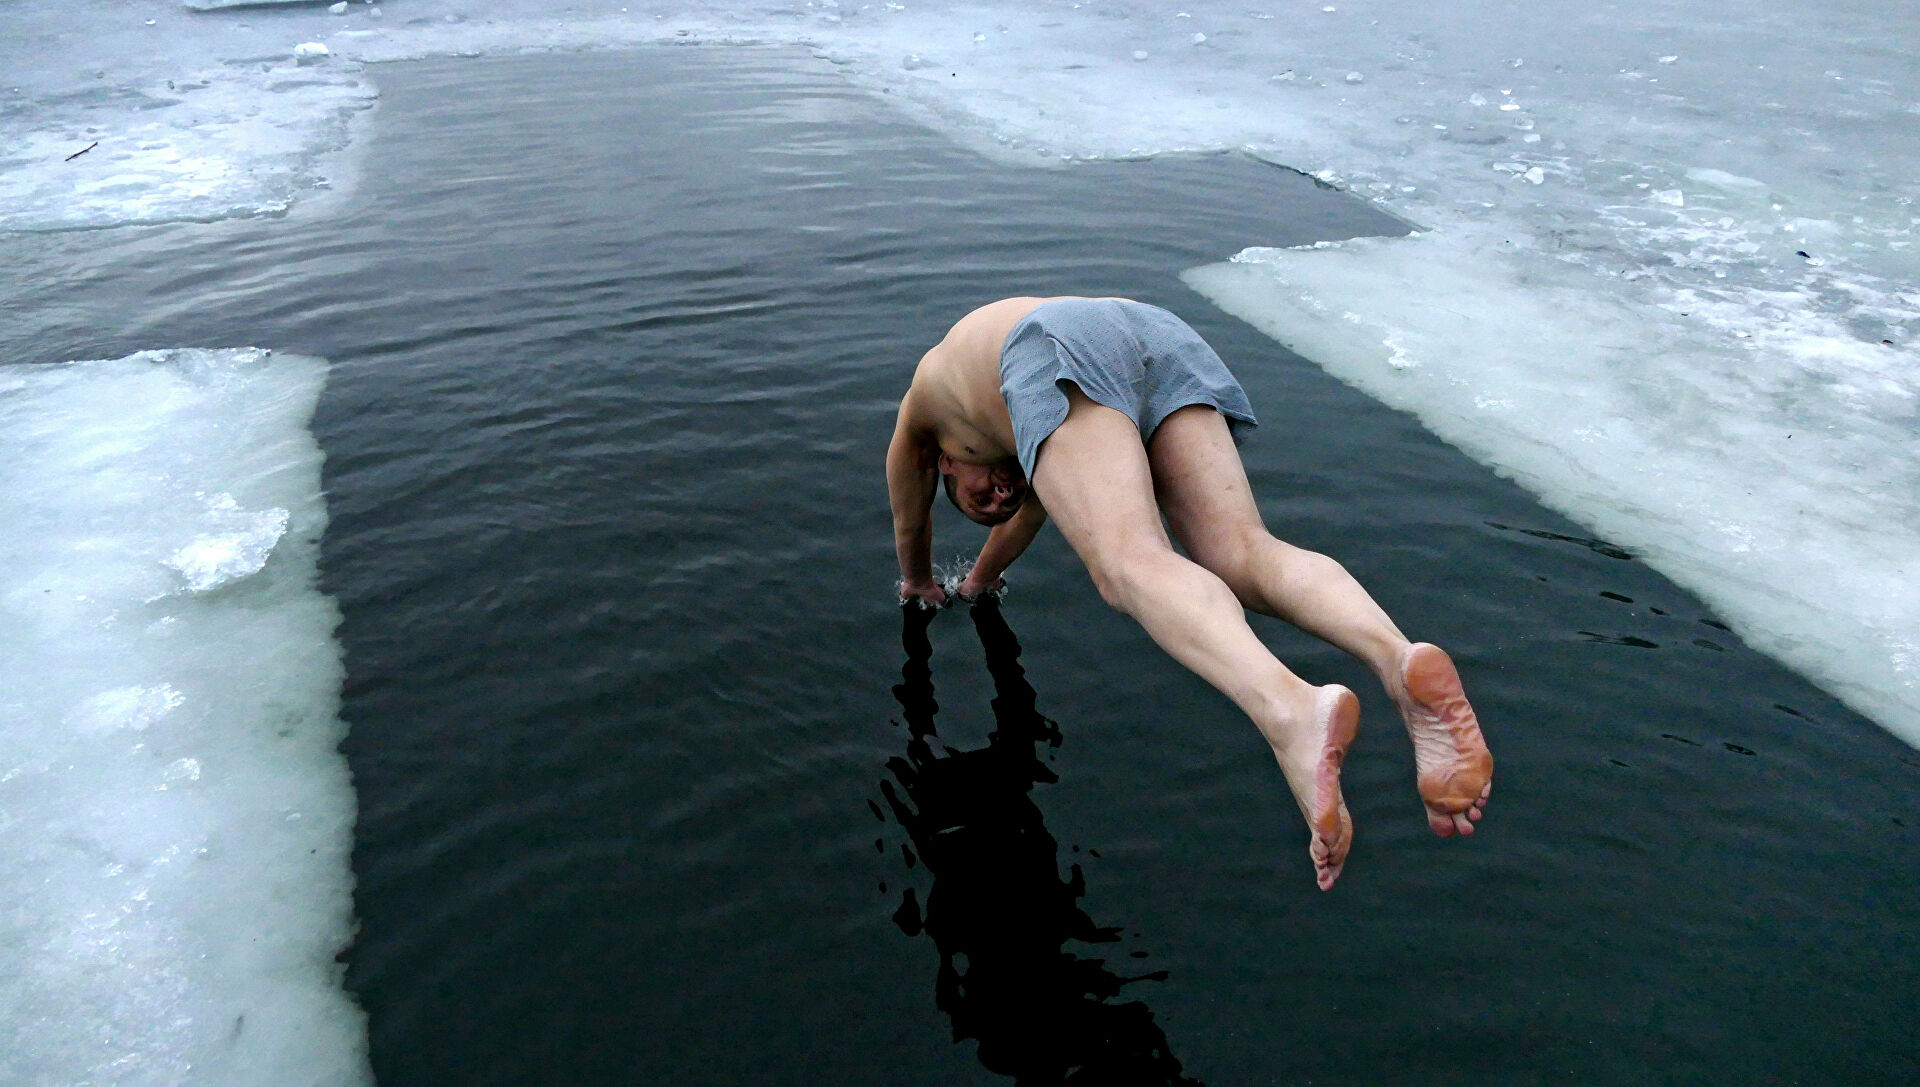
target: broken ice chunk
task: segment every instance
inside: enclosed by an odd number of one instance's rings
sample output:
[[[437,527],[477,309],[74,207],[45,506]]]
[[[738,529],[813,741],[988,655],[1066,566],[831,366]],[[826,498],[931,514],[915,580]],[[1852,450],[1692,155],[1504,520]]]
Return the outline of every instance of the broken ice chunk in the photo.
[[[288,511],[278,507],[255,511],[241,510],[231,495],[222,494],[208,502],[208,527],[214,530],[199,535],[177,550],[163,563],[182,575],[190,592],[204,592],[252,575],[264,567],[275,546],[285,533],[290,519]]]
[[[88,699],[66,716],[66,723],[76,731],[85,734],[97,734],[122,729],[143,731],[185,703],[185,697],[170,684],[162,683],[152,687],[133,686],[111,689]]]
[[[183,757],[174,760],[165,767],[162,773],[164,781],[170,784],[197,781],[202,776],[202,764],[197,758]]]

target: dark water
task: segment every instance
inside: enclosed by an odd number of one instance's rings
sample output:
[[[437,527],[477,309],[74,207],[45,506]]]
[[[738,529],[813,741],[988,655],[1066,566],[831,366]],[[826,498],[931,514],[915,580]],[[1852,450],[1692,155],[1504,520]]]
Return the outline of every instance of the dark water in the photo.
[[[1175,275],[1243,248],[1394,230],[1392,224],[1292,174],[1232,156],[1010,171],[961,151],[795,53],[681,48],[606,56],[463,60],[389,66],[361,187],[333,216],[7,240],[5,357],[50,362],[163,346],[260,344],[334,360],[318,419],[332,519],[322,574],[345,611],[347,747],[359,791],[357,940],[347,981],[370,1015],[375,1072],[385,1084],[869,1084],[1080,1083],[1910,1083],[1920,1076],[1920,756],[1742,644],[1682,591],[1391,413],[1211,308]],[[1343,559],[1412,635],[1447,644],[1462,665],[1500,762],[1484,832],[1464,843],[1429,837],[1397,720],[1358,667],[1278,623],[1259,627],[1309,680],[1354,685],[1369,710],[1346,780],[1359,837],[1338,889],[1314,891],[1299,818],[1261,741],[1227,704],[1100,603],[1067,548],[1049,533],[1016,568],[1004,610],[917,620],[898,611],[881,461],[895,402],[919,353],[971,305],[1012,293],[1126,293],[1179,311],[1236,367],[1266,425],[1243,450],[1269,520],[1283,536]],[[970,552],[981,536],[943,508],[937,554]]]

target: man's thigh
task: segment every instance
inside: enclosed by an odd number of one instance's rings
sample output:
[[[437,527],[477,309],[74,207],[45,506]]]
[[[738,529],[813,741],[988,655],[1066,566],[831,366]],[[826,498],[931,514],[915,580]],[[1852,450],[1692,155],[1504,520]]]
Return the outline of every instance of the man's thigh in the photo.
[[[1131,548],[1146,546],[1170,547],[1155,500],[1153,474],[1135,422],[1122,412],[1094,402],[1072,385],[1067,385],[1068,416],[1040,446],[1032,482],[1036,494],[1068,542],[1090,566],[1107,562]]]
[[[1216,559],[1251,533],[1266,531],[1225,417],[1208,405],[1190,405],[1172,412],[1157,428],[1146,451],[1155,496],[1177,538],[1196,562],[1214,569]]]

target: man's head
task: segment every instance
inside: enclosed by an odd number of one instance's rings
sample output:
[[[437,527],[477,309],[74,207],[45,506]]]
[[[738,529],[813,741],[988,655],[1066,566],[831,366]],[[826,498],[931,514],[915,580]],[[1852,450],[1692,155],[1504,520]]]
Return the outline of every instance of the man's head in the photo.
[[[991,465],[970,464],[941,453],[938,466],[948,498],[963,514],[976,523],[991,526],[1006,522],[1019,509],[1027,495],[1028,482],[1017,462],[1004,462]]]

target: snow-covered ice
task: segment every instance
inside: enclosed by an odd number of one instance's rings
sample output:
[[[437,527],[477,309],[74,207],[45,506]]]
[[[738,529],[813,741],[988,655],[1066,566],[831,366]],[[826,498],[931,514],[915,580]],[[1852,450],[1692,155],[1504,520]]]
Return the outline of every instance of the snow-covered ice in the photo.
[[[324,527],[319,448],[306,428],[326,371],[322,361],[255,350],[175,351],[55,365],[0,365],[0,760],[0,960],[0,1084],[367,1084],[363,1016],[342,991],[335,954],[350,938],[353,799],[340,742],[337,610],[316,588],[319,537]]]
[[[1715,328],[1717,299],[1684,298],[1652,277],[1596,292],[1591,270],[1465,230],[1299,250],[1247,250],[1232,261],[1188,271],[1187,282],[1234,314],[1381,401],[1416,414],[1429,429],[1694,590],[1757,647],[1785,660],[1910,740],[1915,739],[1914,648],[1920,625],[1920,525],[1916,525],[1914,435],[1897,352],[1847,336],[1830,318],[1787,313],[1747,334],[1742,313],[1732,335]]]

